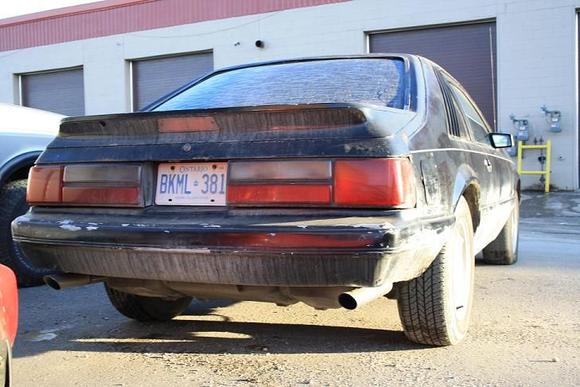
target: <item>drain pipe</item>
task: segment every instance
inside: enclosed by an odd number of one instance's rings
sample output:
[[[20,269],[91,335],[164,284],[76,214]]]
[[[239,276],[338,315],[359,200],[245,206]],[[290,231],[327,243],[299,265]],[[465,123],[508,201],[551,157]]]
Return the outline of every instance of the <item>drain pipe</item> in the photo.
[[[349,310],[353,310],[365,304],[389,293],[393,287],[393,283],[386,283],[382,285],[377,287],[367,287],[357,288],[353,290],[346,292],[340,294],[338,298],[339,304],[344,308]]]
[[[54,274],[43,277],[44,282],[50,287],[56,290],[61,290],[67,288],[78,287],[94,283],[101,282],[105,279],[104,278],[85,275],[79,274]]]

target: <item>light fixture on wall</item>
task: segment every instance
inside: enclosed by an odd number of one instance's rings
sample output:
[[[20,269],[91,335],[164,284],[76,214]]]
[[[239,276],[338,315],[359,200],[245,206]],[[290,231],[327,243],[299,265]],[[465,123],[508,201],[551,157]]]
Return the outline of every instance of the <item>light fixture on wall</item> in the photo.
[[[255,42],[255,46],[258,48],[262,49],[266,46],[265,45],[264,41],[260,40],[256,40]]]

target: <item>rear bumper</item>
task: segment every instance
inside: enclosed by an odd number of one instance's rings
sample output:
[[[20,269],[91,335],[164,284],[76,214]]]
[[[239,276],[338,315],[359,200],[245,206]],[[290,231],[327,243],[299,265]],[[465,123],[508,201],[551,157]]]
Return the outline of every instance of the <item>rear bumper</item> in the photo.
[[[108,277],[214,284],[285,286],[377,286],[385,282],[396,282],[416,277],[429,265],[444,243],[446,231],[454,218],[442,218],[420,221],[399,211],[386,215],[365,217],[346,215],[297,214],[215,213],[187,214],[175,212],[160,213],[130,212],[123,214],[92,211],[88,213],[57,213],[53,210],[35,209],[13,222],[13,235],[27,257],[37,264],[63,272]]]

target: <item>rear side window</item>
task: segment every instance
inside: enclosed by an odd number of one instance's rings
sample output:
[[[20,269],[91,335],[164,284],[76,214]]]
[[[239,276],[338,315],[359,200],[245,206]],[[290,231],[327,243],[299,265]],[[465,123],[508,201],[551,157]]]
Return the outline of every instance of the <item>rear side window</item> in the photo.
[[[467,130],[461,117],[461,111],[455,99],[452,95],[449,82],[446,76],[436,69],[436,75],[440,83],[442,95],[444,100],[447,116],[447,122],[449,134],[456,137],[468,138]]]
[[[272,105],[327,103],[360,103],[383,107],[402,109],[406,108],[405,68],[403,60],[393,59],[339,59],[308,61],[250,67],[218,73],[188,88],[156,107],[154,111],[201,109]]]
[[[490,145],[488,137],[489,132],[483,119],[473,104],[463,91],[453,84],[449,84],[452,90],[463,111],[467,123],[475,141],[489,145]]]

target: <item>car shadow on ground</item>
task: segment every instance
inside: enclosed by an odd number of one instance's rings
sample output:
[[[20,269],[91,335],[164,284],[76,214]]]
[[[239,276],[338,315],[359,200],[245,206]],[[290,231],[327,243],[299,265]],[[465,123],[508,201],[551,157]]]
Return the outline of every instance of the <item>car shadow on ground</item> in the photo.
[[[261,353],[282,354],[305,353],[340,353],[413,350],[423,347],[408,342],[403,333],[399,331],[347,327],[294,324],[244,322],[232,322],[226,317],[215,314],[204,316],[218,321],[199,320],[189,315],[167,323],[146,323],[128,322],[120,324],[118,328],[105,335],[92,335],[68,339],[66,350],[81,351],[146,353],[239,354]]]
[[[166,322],[142,323],[119,317],[108,318],[104,321],[85,321],[81,327],[77,325],[44,332],[44,335],[55,333],[53,338],[35,342],[38,332],[29,332],[22,335],[14,353],[15,358],[32,356],[49,351],[165,354],[177,353],[200,354],[248,354],[265,353],[274,354],[379,352],[412,350],[426,347],[411,343],[407,340],[402,331],[366,328],[320,325],[262,322],[231,321],[229,317],[219,314],[218,309],[233,304],[229,301],[212,301],[210,302],[194,302],[183,315],[172,321]]]

